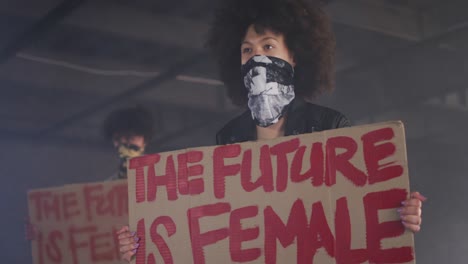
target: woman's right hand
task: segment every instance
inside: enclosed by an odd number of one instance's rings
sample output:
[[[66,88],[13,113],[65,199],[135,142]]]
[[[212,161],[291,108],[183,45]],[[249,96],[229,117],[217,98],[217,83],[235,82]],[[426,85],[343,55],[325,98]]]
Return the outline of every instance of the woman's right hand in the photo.
[[[121,255],[122,259],[128,261],[129,263],[131,259],[136,253],[137,249],[139,246],[138,242],[139,238],[135,236],[137,234],[134,232],[130,232],[129,228],[128,226],[124,226],[117,232],[119,243]]]
[[[30,222],[29,217],[25,217],[24,227],[25,233],[25,238],[26,240],[31,241],[35,240],[37,237],[37,230],[35,226]]]

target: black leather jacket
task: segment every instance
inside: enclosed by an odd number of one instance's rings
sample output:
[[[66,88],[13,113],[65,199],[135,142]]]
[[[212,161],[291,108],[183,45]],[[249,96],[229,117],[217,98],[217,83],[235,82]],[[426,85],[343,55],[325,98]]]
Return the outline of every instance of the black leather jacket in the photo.
[[[289,106],[287,112],[287,118],[285,126],[285,136],[302,134],[350,126],[350,122],[344,115],[337,111],[332,109],[314,104],[308,103],[300,99],[294,99]],[[242,114],[229,122],[217,133],[216,140],[218,145],[230,144],[256,140],[256,125],[252,117],[249,109]]]

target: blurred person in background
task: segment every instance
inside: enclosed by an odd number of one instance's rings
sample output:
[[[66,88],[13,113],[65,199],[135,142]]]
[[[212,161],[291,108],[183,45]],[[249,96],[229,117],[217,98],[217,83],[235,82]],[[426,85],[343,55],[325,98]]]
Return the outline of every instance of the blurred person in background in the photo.
[[[152,139],[154,132],[154,124],[153,117],[150,111],[142,107],[138,106],[139,107],[134,107],[119,109],[112,112],[108,115],[104,122],[103,129],[103,133],[105,138],[112,143],[118,154],[120,159],[118,170],[110,179],[127,179],[127,159],[143,155],[148,144]]]
[[[107,115],[103,123],[102,129],[102,133],[105,139],[112,144],[119,158],[119,161],[116,172],[112,176],[107,178],[107,180],[127,179],[127,159],[143,155],[147,146],[153,137],[154,131],[154,121],[153,116],[149,110],[141,106],[136,106],[134,107],[130,107],[118,109],[113,111]],[[25,218],[25,236],[27,240],[33,240],[36,238],[37,228],[31,224],[28,217]]]

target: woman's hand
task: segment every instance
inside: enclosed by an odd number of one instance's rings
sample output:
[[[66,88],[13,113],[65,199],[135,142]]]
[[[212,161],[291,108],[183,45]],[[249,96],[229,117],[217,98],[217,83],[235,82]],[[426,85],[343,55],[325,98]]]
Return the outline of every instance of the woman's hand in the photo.
[[[136,253],[137,249],[139,246],[138,242],[139,238],[135,236],[137,234],[134,232],[130,232],[129,228],[128,226],[124,226],[117,232],[119,243],[121,255],[122,259],[128,261],[129,263],[131,259]]]
[[[30,222],[29,217],[25,217],[24,229],[25,231],[25,239],[29,241],[32,241],[36,239],[37,235],[37,230],[35,226]]]
[[[409,199],[402,202],[402,207],[398,209],[402,222],[405,227],[413,232],[418,232],[421,228],[422,216],[421,218],[422,210],[422,204],[427,198],[422,195],[418,192],[412,192]]]

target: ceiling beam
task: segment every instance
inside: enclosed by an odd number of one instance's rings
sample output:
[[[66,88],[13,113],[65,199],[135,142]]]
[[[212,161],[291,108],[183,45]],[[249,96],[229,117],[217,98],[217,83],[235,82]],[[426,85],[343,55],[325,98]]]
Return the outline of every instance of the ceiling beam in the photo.
[[[114,3],[110,4],[102,1],[92,1],[67,18],[64,23],[111,33],[123,35],[131,38],[151,40],[158,43],[178,47],[194,49],[202,49],[204,41],[209,25],[205,23],[172,15],[156,15],[146,10],[133,8],[128,6],[124,6]]]
[[[387,5],[383,6],[369,4],[368,2],[359,0],[341,0],[341,1],[332,1],[326,8],[331,16],[334,23],[347,25],[356,28],[372,31],[410,41],[417,41],[421,39],[422,35],[418,15],[416,12],[408,8],[399,7],[395,7]]]
[[[103,109],[119,102],[121,102],[141,93],[149,90],[158,88],[161,83],[173,79],[184,70],[203,59],[207,57],[206,52],[199,52],[192,55],[192,56],[174,64],[157,76],[134,87],[129,88],[114,96],[108,98],[99,103],[58,122],[38,132],[36,137],[41,137],[45,135],[53,133],[71,125],[76,122],[86,118]]]
[[[359,62],[354,66],[337,72],[337,90],[334,104],[338,106],[352,118],[356,119],[396,109],[400,109],[423,102],[428,99],[435,96],[443,96],[450,92],[466,89],[468,81],[466,74],[468,67],[467,59],[468,55],[458,50],[444,49],[439,48],[440,43],[458,36],[468,33],[468,23],[462,22],[444,33],[436,35],[425,40],[385,54]]]
[[[387,1],[379,0],[336,0],[329,4],[326,9],[330,14],[334,23],[347,25],[355,28],[367,30],[410,41],[421,41],[442,33],[448,30],[453,26],[467,20],[466,10],[468,9],[468,2],[464,0],[455,0],[443,2],[423,8],[417,8],[414,6],[392,5]]]
[[[371,58],[366,58],[352,66],[338,71],[336,75],[349,75],[366,70],[378,68],[383,65],[389,60],[393,61],[398,60],[403,64],[408,60],[408,57],[421,56],[421,58],[427,58],[427,54],[423,54],[422,50],[429,48],[439,48],[439,45],[445,40],[464,33],[468,32],[468,16],[466,21],[453,26],[444,32],[434,35],[419,42],[413,43],[405,47]]]
[[[417,12],[408,8],[385,5],[370,4],[368,1],[360,0],[338,0],[330,3],[326,8],[331,16],[334,23],[347,25],[355,28],[367,30],[411,41],[418,41],[422,38],[422,34],[419,16]],[[374,0],[374,2],[380,2],[380,0]]]
[[[238,113],[238,111],[224,111],[222,112],[197,108],[181,106],[177,106],[151,101],[137,102],[148,108],[154,115],[156,126],[156,131],[150,148],[155,151],[161,148],[171,148],[173,143],[177,144],[177,140],[188,135],[193,131],[224,122],[228,120]],[[62,133],[47,134],[39,137],[32,131],[14,128],[14,125],[9,128],[0,128],[0,141],[13,141],[26,142],[36,144],[45,144],[71,146],[77,146],[93,148],[107,148],[110,146],[100,134],[101,124],[105,117],[104,113],[99,113],[100,121],[98,124],[96,118],[91,122],[86,119],[87,124],[82,122]],[[184,114],[190,114],[190,120],[187,121]],[[164,126],[170,126],[170,129],[164,129]],[[211,131],[214,140],[215,131]],[[106,109],[106,114],[111,109]],[[135,104],[125,104],[129,106]],[[165,115],[170,113],[170,117]],[[123,104],[118,107],[124,107]]]
[[[64,0],[35,23],[20,34],[17,38],[13,40],[3,48],[0,52],[0,63],[3,63],[16,54],[16,53],[25,48],[47,31],[62,20],[85,2],[85,0]]]
[[[40,21],[36,27],[46,24],[54,23],[66,17],[62,23],[92,30],[111,33],[137,40],[146,40],[165,45],[189,49],[202,49],[210,24],[205,20],[191,19],[180,16],[156,14],[149,10],[128,5],[105,1],[89,1],[83,6],[84,0],[71,0],[64,2]],[[334,23],[343,24],[357,28],[368,30],[411,41],[419,41],[434,34],[442,31],[452,22],[456,22],[466,17],[464,11],[467,7],[466,1],[460,0],[451,1],[429,9],[418,10],[400,5],[391,5],[382,0],[336,0],[330,2],[326,7]],[[3,12],[12,15],[28,18],[34,18],[35,14],[32,10],[6,7]],[[76,12],[70,13],[79,6],[80,7]],[[26,35],[31,36],[30,31]]]
[[[155,14],[148,10],[114,2],[102,1],[88,1],[86,5],[81,5],[80,8],[63,20],[63,24],[90,30],[110,33],[131,39],[152,41],[161,45],[166,45],[175,47],[199,50],[203,48],[205,38],[210,24],[196,20],[174,15],[169,15]],[[31,10],[5,7],[3,12],[9,15],[19,17],[25,19],[36,18],[37,15]],[[66,2],[84,2],[84,0],[71,0]]]
[[[427,38],[435,35],[442,34],[447,31],[449,31],[454,27],[468,21],[468,1],[464,0],[452,0],[448,1],[438,1],[437,4],[421,10],[421,22],[424,27],[422,28],[423,32],[424,38]]]
[[[0,131],[0,141],[15,142],[25,142],[31,144],[59,145],[64,146],[80,147],[84,147],[98,149],[102,149],[112,147],[108,144],[102,139],[72,137],[57,135],[48,135],[44,136],[39,139],[34,134],[10,129],[6,129],[2,128]]]

